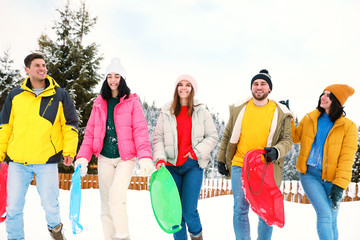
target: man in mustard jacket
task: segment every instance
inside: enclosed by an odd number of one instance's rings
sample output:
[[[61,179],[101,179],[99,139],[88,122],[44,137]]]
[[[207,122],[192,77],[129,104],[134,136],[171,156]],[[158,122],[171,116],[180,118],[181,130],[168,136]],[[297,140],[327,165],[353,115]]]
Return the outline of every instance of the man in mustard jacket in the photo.
[[[217,157],[219,173],[231,177],[234,200],[234,209],[233,224],[236,237],[237,240],[250,239],[250,228],[248,214],[249,208],[249,204],[245,198],[241,180],[242,171],[244,156],[248,151],[256,149],[266,149],[265,160],[268,162],[273,162],[274,176],[276,183],[279,187],[282,179],[285,155],[290,150],[292,145],[291,124],[292,115],[288,109],[284,105],[268,99],[268,95],[272,90],[272,82],[268,71],[264,69],[254,76],[251,81],[251,90],[253,98],[230,106],[230,117],[224,132],[219,152]],[[264,220],[259,217],[258,234],[258,239],[271,239],[273,227],[266,224]]]
[[[36,186],[41,199],[41,204],[45,211],[48,228],[53,239],[66,239],[63,235],[58,198],[59,194],[58,169],[57,165],[63,157],[65,165],[70,166],[76,154],[78,139],[78,120],[74,105],[68,93],[57,84],[47,73],[45,61],[41,54],[34,53],[27,56],[24,61],[25,65],[25,70],[29,76],[25,80],[19,88],[11,90],[6,99],[0,114],[0,162],[5,160],[9,163],[7,185],[6,229],[8,234],[8,239],[24,239],[23,209],[25,204],[25,196],[34,174],[37,182]]]

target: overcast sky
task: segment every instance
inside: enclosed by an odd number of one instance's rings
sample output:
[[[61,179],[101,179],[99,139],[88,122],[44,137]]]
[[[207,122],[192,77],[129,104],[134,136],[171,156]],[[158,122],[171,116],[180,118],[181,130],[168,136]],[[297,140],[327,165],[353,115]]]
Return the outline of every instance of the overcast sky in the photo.
[[[228,118],[228,105],[251,96],[250,85],[251,78],[263,68],[267,68],[273,80],[273,91],[269,96],[275,100],[290,99],[290,107],[299,119],[316,107],[319,96],[327,85],[338,83],[343,83],[352,86],[356,92],[345,104],[345,110],[349,118],[360,126],[360,13],[360,0],[301,0],[297,1],[277,0],[156,0],[149,1],[138,0],[87,0],[86,4],[91,16],[98,17],[98,21],[85,43],[95,42],[100,45],[99,49],[104,58],[101,67],[101,74],[103,74],[112,57],[119,57],[128,74],[127,79],[130,89],[143,99],[160,107],[173,98],[174,82],[178,75],[185,73],[193,75],[198,83],[198,92],[196,97],[227,122]],[[55,9],[64,6],[65,0],[0,0],[0,24],[1,28],[0,47],[1,52],[10,47],[11,58],[15,59],[15,67],[22,70],[24,57],[38,48],[37,40],[42,32],[54,37],[51,27],[59,17]],[[79,0],[71,0],[71,6],[79,6]]]

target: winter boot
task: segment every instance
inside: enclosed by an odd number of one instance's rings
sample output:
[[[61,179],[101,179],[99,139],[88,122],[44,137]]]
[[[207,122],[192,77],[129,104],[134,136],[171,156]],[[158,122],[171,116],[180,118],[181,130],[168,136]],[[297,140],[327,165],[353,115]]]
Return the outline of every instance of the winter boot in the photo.
[[[190,236],[191,240],[203,240],[202,231],[199,235],[195,236],[194,237],[191,233]]]
[[[49,229],[50,234],[53,240],[66,240],[65,236],[64,238],[63,229],[63,225],[61,222],[60,224],[51,230]]]

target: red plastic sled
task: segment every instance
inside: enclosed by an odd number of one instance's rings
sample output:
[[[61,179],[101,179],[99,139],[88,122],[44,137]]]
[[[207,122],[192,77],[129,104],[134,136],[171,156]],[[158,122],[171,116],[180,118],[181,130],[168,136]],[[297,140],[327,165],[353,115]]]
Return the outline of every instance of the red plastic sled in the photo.
[[[7,192],[6,188],[7,182],[8,169],[8,165],[7,164],[2,162],[1,164],[0,162],[0,223],[4,221],[5,221],[6,217],[2,215],[4,215],[6,211],[6,204]]]
[[[241,180],[242,182],[242,188],[245,194],[245,198],[249,203],[252,210],[256,213],[270,226],[275,225],[281,228],[283,227],[285,222],[283,197],[281,192],[275,182],[273,168],[273,163],[267,164],[261,160],[261,155],[267,151],[261,149],[257,149],[248,152],[244,157]]]

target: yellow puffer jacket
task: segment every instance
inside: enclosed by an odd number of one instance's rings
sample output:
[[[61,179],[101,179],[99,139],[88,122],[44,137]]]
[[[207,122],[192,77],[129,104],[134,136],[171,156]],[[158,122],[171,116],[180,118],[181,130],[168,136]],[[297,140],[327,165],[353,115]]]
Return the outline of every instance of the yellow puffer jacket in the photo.
[[[68,93],[57,84],[51,77],[47,76],[45,89],[37,96],[32,90],[29,77],[22,83],[20,88],[12,90],[7,97],[0,114],[0,161],[4,161],[5,157],[9,161],[27,164],[35,164],[56,163],[60,161],[62,156],[69,156],[75,158],[78,141],[78,123],[76,111]]]
[[[351,180],[352,172],[352,167],[357,149],[358,136],[357,133],[357,128],[354,122],[343,116],[336,120],[326,139],[323,153],[322,178],[324,180],[329,181],[338,186],[346,190]],[[298,158],[296,167],[299,172],[306,174],[307,167],[306,163],[316,135],[317,129],[318,118],[320,115],[320,111],[314,110],[306,115],[301,121],[297,128],[293,124],[293,139],[294,143],[300,143],[300,152]]]

